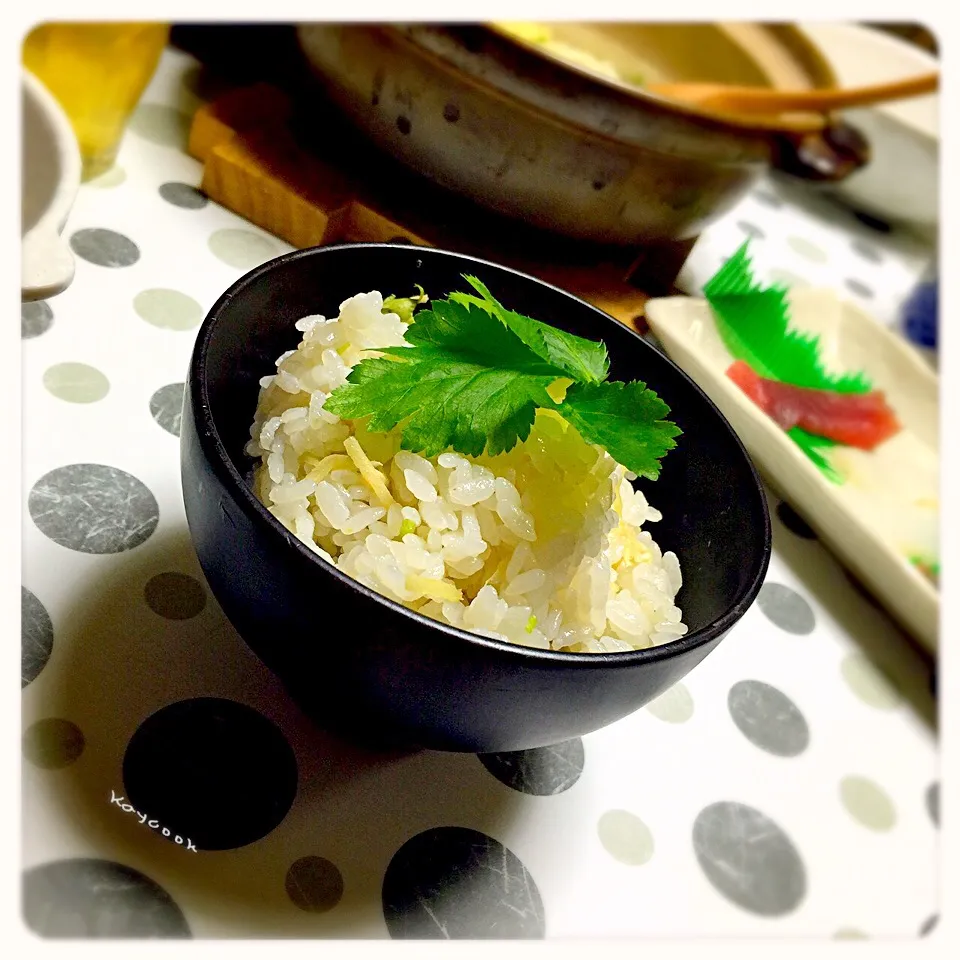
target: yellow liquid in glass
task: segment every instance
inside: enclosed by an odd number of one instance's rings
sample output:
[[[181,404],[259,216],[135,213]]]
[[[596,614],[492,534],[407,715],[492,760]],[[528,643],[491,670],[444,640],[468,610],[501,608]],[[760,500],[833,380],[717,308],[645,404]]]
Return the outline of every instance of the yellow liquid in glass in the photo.
[[[35,27],[24,40],[23,64],[40,79],[57,99],[71,121],[83,160],[83,177],[90,180],[113,166],[127,121],[153,75],[169,34],[169,25],[156,23],[50,23]]]

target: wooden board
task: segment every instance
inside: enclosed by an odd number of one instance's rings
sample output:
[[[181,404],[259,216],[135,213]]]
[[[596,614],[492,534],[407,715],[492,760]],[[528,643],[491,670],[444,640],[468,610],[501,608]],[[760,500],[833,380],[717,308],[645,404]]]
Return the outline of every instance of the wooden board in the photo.
[[[259,84],[234,90],[197,110],[190,131],[189,152],[204,164],[201,188],[210,198],[297,248],[343,242],[404,242],[442,247],[502,262],[568,290],[642,333],[647,329],[642,307],[650,295],[667,292],[693,242],[652,250],[601,249],[530,232],[526,227],[504,224],[504,220],[398,170],[387,158],[380,158],[340,137],[310,138],[309,148],[292,132],[293,105],[288,95],[276,87]],[[641,290],[645,274],[656,282]]]

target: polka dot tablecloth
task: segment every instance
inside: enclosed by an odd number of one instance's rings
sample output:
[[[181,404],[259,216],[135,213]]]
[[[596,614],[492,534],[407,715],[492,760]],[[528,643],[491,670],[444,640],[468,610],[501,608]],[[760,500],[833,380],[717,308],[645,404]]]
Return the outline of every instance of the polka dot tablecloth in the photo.
[[[126,135],[115,169],[81,189],[65,233],[78,259],[75,282],[53,301],[22,306],[24,417],[24,543],[22,601],[23,908],[26,925],[44,937],[562,938],[581,937],[913,937],[932,930],[937,912],[938,763],[930,665],[820,545],[797,514],[770,493],[776,550],[759,599],[720,647],[689,676],[643,710],[597,733],[548,748],[495,755],[378,754],[344,743],[311,726],[235,633],[206,587],[188,537],[180,492],[178,442],[183,382],[197,327],[216,298],[246,270],[289,248],[198,193],[200,166],[183,151],[198,65],[182,53],[167,51]],[[794,255],[879,308],[921,268],[921,253],[898,250],[888,234],[867,242],[840,223],[805,233],[799,204],[767,185],[702,240],[689,265],[690,283],[749,232]]]
[[[734,210],[699,238],[677,281],[682,291],[696,296],[726,258],[747,238],[758,281],[794,287],[829,287],[872,315],[878,322],[903,331],[901,312],[909,295],[925,275],[936,254],[922,240],[867,216],[860,216],[832,201],[827,193],[799,187],[789,180],[771,178],[746,197]]]

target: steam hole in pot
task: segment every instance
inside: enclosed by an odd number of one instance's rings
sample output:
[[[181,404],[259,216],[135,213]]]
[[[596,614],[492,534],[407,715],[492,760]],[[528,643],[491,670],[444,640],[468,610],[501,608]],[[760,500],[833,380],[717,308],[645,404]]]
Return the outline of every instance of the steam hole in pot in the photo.
[[[452,123],[456,123],[460,118],[460,109],[455,103],[447,103],[444,107],[443,112],[443,116],[446,121]]]
[[[371,94],[371,104],[374,106],[378,106],[380,99],[380,94],[382,90],[385,78],[384,72],[382,70],[378,70],[375,74],[373,82],[373,86]]]

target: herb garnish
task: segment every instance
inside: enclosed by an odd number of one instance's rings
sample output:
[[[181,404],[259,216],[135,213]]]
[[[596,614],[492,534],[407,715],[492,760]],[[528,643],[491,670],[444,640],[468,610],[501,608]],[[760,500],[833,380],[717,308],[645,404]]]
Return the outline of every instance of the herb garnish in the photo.
[[[661,458],[673,447],[681,429],[666,419],[670,407],[641,381],[607,381],[609,364],[605,346],[506,309],[477,278],[464,277],[479,295],[452,292],[446,300],[432,300],[430,308],[420,310],[404,336],[411,346],[385,348],[379,357],[364,359],[353,368],[346,383],[330,394],[324,409],[349,420],[368,416],[367,430],[382,432],[401,426],[403,448],[432,457],[450,448],[467,456],[504,453],[528,437],[538,407],[556,411],[588,441],[604,448],[615,460],[640,477],[658,478]],[[561,400],[558,387],[566,389]]]

